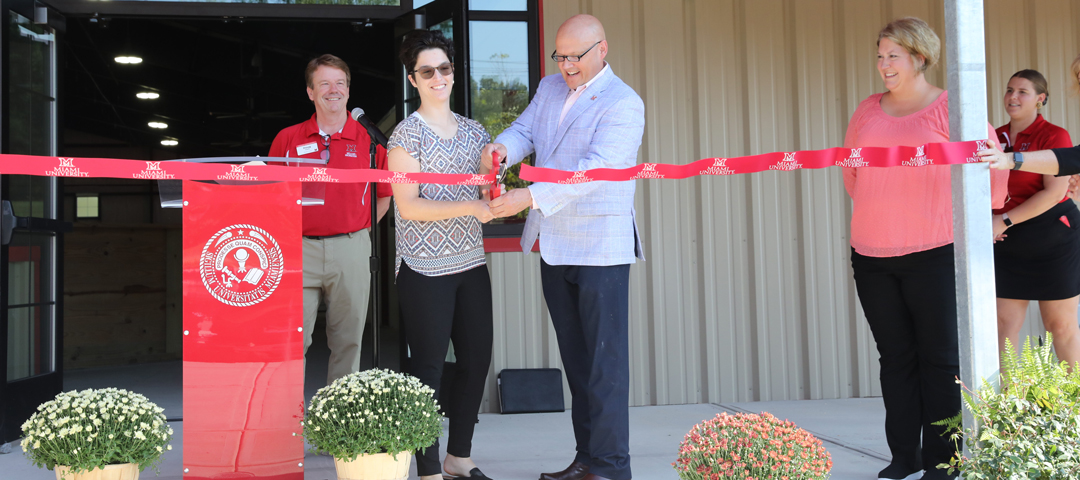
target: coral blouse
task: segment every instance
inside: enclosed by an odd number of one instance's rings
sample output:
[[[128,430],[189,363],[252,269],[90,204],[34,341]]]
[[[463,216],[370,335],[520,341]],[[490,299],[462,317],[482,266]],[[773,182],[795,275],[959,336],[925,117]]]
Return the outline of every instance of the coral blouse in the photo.
[[[1072,147],[1070,135],[1066,130],[1047,121],[1039,114],[1033,123],[1017,135],[1015,139],[1009,139],[1010,128],[1009,123],[995,130],[997,137],[1005,152],[1022,152]],[[1024,202],[1036,193],[1044,189],[1044,175],[1029,172],[1015,171],[1010,174],[1008,182],[1008,189],[1009,197],[1003,208],[995,209],[992,213],[999,214],[1007,212]],[[1061,199],[1059,203],[1068,199],[1067,195]]]
[[[921,167],[876,167],[844,168],[844,186],[854,202],[851,226],[851,246],[860,254],[873,257],[896,257],[948,245],[953,242],[953,219],[951,181],[951,167],[947,165],[932,165]],[[949,141],[948,94],[944,91],[936,100],[922,110],[903,117],[893,117],[884,112],[880,105],[882,94],[871,95],[858,106],[850,121],[844,143],[845,148],[908,146]],[[993,207],[1000,208],[1006,199],[1009,171],[991,170],[991,191]],[[995,133],[988,124],[988,136]]]

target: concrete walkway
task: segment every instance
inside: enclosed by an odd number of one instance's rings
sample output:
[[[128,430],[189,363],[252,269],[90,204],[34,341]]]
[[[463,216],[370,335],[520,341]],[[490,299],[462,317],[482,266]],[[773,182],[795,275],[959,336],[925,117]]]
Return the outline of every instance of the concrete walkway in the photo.
[[[832,478],[836,480],[870,480],[888,463],[889,456],[883,429],[884,409],[880,398],[821,400],[638,407],[630,409],[631,454],[634,477],[639,480],[677,480],[678,476],[671,464],[676,458],[680,442],[692,426],[721,412],[769,412],[782,419],[788,419],[820,438],[832,456],[833,463]],[[473,458],[485,473],[498,480],[536,480],[541,472],[561,470],[573,459],[574,447],[570,415],[569,411],[560,413],[508,415],[482,414],[474,435]],[[180,362],[161,363],[65,371],[65,390],[114,386],[142,393],[163,408],[168,419],[182,419],[182,398],[180,390],[182,371]],[[10,453],[0,455],[0,480],[55,480],[54,472],[38,469],[29,464],[16,441]],[[143,473],[142,479],[182,480],[183,421],[173,421],[173,450],[163,457],[160,477],[149,471]],[[307,452],[305,460],[305,480],[336,480],[332,459]],[[319,385],[314,379],[305,389],[307,398],[311,397]],[[323,372],[308,371],[310,379],[326,378]],[[309,371],[327,362],[320,360],[309,361]]]

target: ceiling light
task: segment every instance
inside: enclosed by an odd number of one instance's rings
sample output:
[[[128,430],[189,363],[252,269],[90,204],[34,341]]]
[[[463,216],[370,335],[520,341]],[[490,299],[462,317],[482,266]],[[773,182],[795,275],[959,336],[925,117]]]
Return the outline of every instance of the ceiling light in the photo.
[[[165,139],[160,141],[161,145],[166,146],[176,146],[178,145],[178,141],[174,139]]]
[[[158,93],[154,92],[138,92],[136,95],[138,99],[157,99],[161,96]]]
[[[134,56],[118,56],[113,59],[118,63],[125,64],[139,64],[144,60],[140,57]]]
[[[152,128],[160,129],[164,129],[168,127],[169,126],[165,123],[156,121],[150,121],[152,122],[148,122],[148,126]]]

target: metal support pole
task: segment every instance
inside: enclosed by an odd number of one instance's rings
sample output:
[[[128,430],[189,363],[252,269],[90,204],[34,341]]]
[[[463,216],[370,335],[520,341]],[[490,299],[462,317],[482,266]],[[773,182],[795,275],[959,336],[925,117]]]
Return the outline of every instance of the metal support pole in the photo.
[[[954,237],[957,305],[961,379],[969,388],[977,389],[984,378],[997,386],[998,360],[995,277],[992,234],[991,196],[988,167],[984,164],[952,166],[952,200],[954,215]],[[985,140],[988,132],[983,0],[945,0],[945,12],[950,130],[950,141]],[[975,420],[966,408],[962,410],[965,429],[975,427]]]
[[[369,260],[370,278],[370,302],[371,308],[373,345],[372,350],[372,368],[380,368],[381,364],[380,345],[380,326],[381,310],[379,306],[379,296],[381,292],[379,280],[379,249],[380,245],[378,231],[377,183],[370,183],[371,222],[370,230],[371,240],[371,252]],[[377,170],[377,145],[374,138],[369,138],[369,145],[370,169]]]

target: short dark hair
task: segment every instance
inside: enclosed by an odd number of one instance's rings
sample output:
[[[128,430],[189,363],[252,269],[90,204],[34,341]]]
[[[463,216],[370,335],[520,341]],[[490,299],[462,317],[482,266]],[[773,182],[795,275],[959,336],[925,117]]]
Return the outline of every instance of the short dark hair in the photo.
[[[346,74],[347,86],[351,86],[351,74],[348,66],[345,61],[334,55],[330,54],[323,54],[309,62],[305,70],[305,78],[306,86],[310,88],[314,88],[312,81],[313,76],[316,70],[322,66],[326,66],[338,69],[342,71]]]
[[[1021,78],[1029,80],[1033,84],[1036,94],[1036,95],[1045,94],[1046,98],[1042,103],[1037,106],[1042,107],[1048,100],[1049,95],[1048,88],[1048,83],[1044,76],[1038,71],[1031,69],[1025,69],[1017,72],[1010,78]]]
[[[452,62],[454,54],[454,48],[452,42],[444,36],[442,32],[429,30],[415,30],[406,34],[399,51],[399,59],[406,68],[406,72],[412,72],[415,68],[419,54],[425,50],[434,49],[441,49]]]

